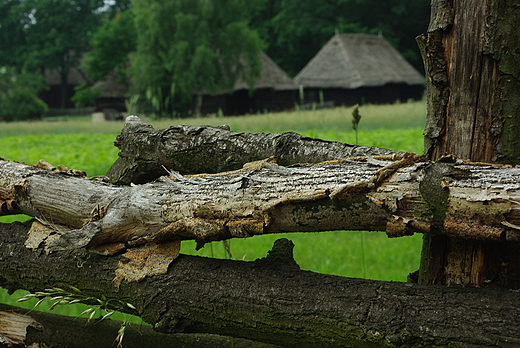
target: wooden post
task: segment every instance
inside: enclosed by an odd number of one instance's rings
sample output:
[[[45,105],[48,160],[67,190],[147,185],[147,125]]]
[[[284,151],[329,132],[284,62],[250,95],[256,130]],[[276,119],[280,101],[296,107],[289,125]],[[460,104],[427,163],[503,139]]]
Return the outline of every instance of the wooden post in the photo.
[[[425,131],[425,152],[432,161],[448,154],[475,161],[520,164],[520,83],[518,19],[520,15],[520,0],[432,0],[432,15],[427,34],[419,37],[418,41],[422,51],[427,78],[428,98],[428,113]],[[419,281],[423,283],[468,286],[480,286],[489,285],[516,288],[520,286],[518,275],[520,260],[511,250],[514,246],[507,243],[472,242],[455,238],[425,236]]]

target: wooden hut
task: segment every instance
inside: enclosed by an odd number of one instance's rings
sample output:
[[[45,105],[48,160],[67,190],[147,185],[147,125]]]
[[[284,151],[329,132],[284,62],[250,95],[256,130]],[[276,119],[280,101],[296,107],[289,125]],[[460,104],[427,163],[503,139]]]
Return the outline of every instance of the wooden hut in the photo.
[[[424,91],[424,77],[409,63],[402,56],[390,43],[381,36],[362,34],[336,34],[325,45],[297,75],[294,80],[298,86],[302,86],[304,90],[304,103],[332,102],[336,105],[353,105],[359,103],[391,103],[397,101],[405,101],[411,99],[420,99]]]
[[[73,67],[68,71],[66,84],[62,86],[62,78],[60,69],[52,69],[54,70],[46,69],[44,72],[45,85],[48,86],[46,90],[40,92],[39,97],[51,108],[62,108],[62,98],[65,103],[64,108],[73,108],[74,105],[70,98],[75,94],[74,87],[88,82],[84,71],[78,67]]]
[[[126,98],[129,90],[130,82],[123,83],[119,80],[114,72],[110,74],[105,80],[96,82],[92,87],[100,92],[96,100],[95,105],[95,112],[103,112],[105,115],[105,119],[119,119],[123,113],[127,111],[126,104]]]
[[[235,83],[232,93],[221,92],[214,96],[206,94],[202,96],[202,102],[200,106],[200,114],[216,113],[220,110],[226,115],[240,115],[250,113],[257,113],[267,111],[280,111],[288,109],[292,109],[297,101],[297,86],[291,78],[273,61],[264,53],[261,52],[260,59],[262,64],[261,75],[255,82],[254,90],[251,94],[247,84],[244,80],[240,79]]]

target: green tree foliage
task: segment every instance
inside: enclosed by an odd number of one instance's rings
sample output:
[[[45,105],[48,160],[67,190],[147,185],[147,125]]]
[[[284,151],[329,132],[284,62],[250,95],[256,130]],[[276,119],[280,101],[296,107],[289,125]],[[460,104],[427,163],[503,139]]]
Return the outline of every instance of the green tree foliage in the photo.
[[[105,0],[105,4],[109,7],[105,8],[105,14],[109,16],[110,17],[112,17],[118,13],[120,13],[128,10],[131,9],[132,4],[132,0]]]
[[[0,71],[0,120],[7,121],[18,121],[25,120],[29,118],[39,118],[43,112],[47,111],[47,106],[42,100],[37,97],[37,93],[44,88],[43,80],[41,76],[27,73],[16,74],[15,69],[2,68]]]
[[[133,9],[138,30],[136,51],[132,58],[132,68],[131,73],[134,92],[147,98],[140,100],[140,105],[158,116],[165,116],[175,113],[186,114],[194,92],[214,92],[231,89],[238,77],[244,78],[252,87],[255,77],[259,76],[261,65],[258,56],[264,45],[256,32],[248,27],[249,7],[252,2],[240,0],[133,0]]]
[[[118,11],[111,17],[107,15],[104,19],[102,24],[92,36],[91,44],[92,49],[84,60],[84,67],[86,68],[88,76],[93,80],[102,80],[110,74],[114,72],[119,80],[126,80],[127,69],[129,62],[129,54],[136,50],[136,41],[137,31],[134,22],[134,16],[132,11],[126,11],[120,12]]]
[[[22,18],[21,8],[22,0],[0,0],[0,66],[15,66],[19,64],[19,58],[21,55],[21,51],[25,41],[25,38],[22,25],[20,25]]]
[[[329,0],[325,1],[307,0],[261,0],[255,5],[252,27],[258,30],[262,39],[269,43],[267,53],[284,69],[293,76],[302,69],[305,65],[336,32],[343,33],[358,32],[384,35],[400,52],[418,68],[423,68],[416,42],[415,37],[425,31],[429,22],[430,0]]]
[[[105,79],[114,70],[120,78],[131,74],[135,95],[130,99],[144,111],[165,115],[186,110],[193,92],[214,92],[229,89],[238,75],[251,82],[260,69],[256,54],[262,47],[260,39],[268,44],[266,53],[291,75],[295,75],[334,34],[349,32],[381,33],[419,69],[423,68],[414,37],[426,30],[429,14],[429,0],[251,0],[149,0],[0,0],[0,66],[13,66],[20,70],[41,72],[45,69],[61,69],[63,82],[71,67],[76,67],[87,51],[85,66],[92,81]],[[133,66],[129,72],[129,61]]]
[[[69,71],[72,67],[76,67],[89,47],[89,34],[99,25],[100,11],[105,5],[103,0],[3,0],[0,6],[1,34],[2,39],[7,38],[7,45],[0,45],[0,65],[17,67],[19,71],[24,70],[42,73],[43,69],[59,69],[61,73],[62,87],[65,87]],[[61,105],[65,104],[63,97]],[[62,97],[66,94],[62,93]]]
[[[77,108],[95,106],[96,100],[100,95],[101,93],[100,89],[95,88],[90,85],[84,83],[74,87],[75,92],[71,100]]]

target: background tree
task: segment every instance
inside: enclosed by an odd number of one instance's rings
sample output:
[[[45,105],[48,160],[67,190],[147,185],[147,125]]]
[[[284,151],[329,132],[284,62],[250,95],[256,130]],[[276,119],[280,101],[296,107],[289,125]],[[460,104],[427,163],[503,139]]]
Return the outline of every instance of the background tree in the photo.
[[[46,104],[37,96],[38,92],[45,88],[43,78],[39,75],[27,73],[17,73],[15,69],[5,67],[0,70],[0,120],[11,121],[18,121],[25,120],[29,118],[39,118],[48,108]]]
[[[106,6],[105,5],[106,14],[112,16],[119,12],[127,11],[127,10],[131,9],[132,5],[132,1],[130,0],[110,0],[112,1],[107,1],[105,2]]]
[[[130,53],[134,51],[136,47],[136,41],[137,31],[134,22],[133,11],[123,11],[121,12],[115,12],[113,17],[107,16],[103,19],[103,23],[92,36],[91,43],[92,49],[84,59],[84,67],[86,68],[88,77],[95,81],[104,79],[111,73],[115,73],[119,80],[126,80]]]
[[[59,69],[61,76],[61,107],[65,106],[67,98],[65,90],[70,69],[77,66],[85,53],[89,48],[89,35],[99,24],[101,10],[105,5],[103,0],[39,0],[9,1],[5,0],[1,6],[4,10],[0,16],[2,32],[2,46],[0,50],[0,64],[15,67],[20,71],[23,69],[30,72],[37,72],[41,74],[46,69]]]
[[[329,0],[324,2],[287,0],[259,0],[244,2],[224,0],[175,1],[171,3],[157,0],[147,4],[140,0],[135,0],[135,9],[130,0],[118,0],[107,2],[100,0],[1,0],[0,5],[0,66],[16,66],[19,70],[25,67],[33,70],[60,69],[64,82],[71,67],[77,67],[86,52],[90,52],[85,65],[92,80],[104,79],[114,68],[123,74],[131,51],[135,51],[137,36],[141,41],[139,52],[131,59],[135,68],[132,72],[138,104],[157,109],[170,112],[174,104],[182,111],[190,98],[186,91],[192,87],[211,92],[229,87],[236,74],[247,78],[249,65],[253,77],[255,68],[247,56],[233,70],[224,62],[237,58],[237,52],[249,52],[248,56],[255,57],[253,53],[261,48],[258,37],[268,44],[267,54],[291,75],[295,75],[335,32],[366,32],[376,34],[380,32],[418,69],[423,69],[413,37],[425,31],[429,13],[429,0]],[[132,26],[131,19],[135,14],[139,32]],[[168,77],[161,81],[160,74],[175,77],[175,83]],[[62,93],[62,106],[68,97]],[[168,38],[167,32],[175,33]],[[154,10],[162,13],[154,15]]]
[[[20,10],[22,2],[21,0],[2,0],[0,3],[0,66],[14,66],[19,65],[19,58],[21,55],[21,50],[25,42],[25,38],[22,25],[20,25],[22,18],[22,14]]]
[[[69,72],[71,68],[78,66],[85,53],[89,48],[88,34],[97,27],[100,17],[97,12],[104,4],[102,0],[79,0],[75,1],[67,0],[28,0],[23,2],[22,8],[24,16],[23,21],[24,32],[26,37],[26,44],[23,49],[22,59],[24,60],[23,65],[32,70],[42,69],[59,69],[61,78],[61,107],[65,107],[67,99],[66,88]]]
[[[141,106],[159,116],[171,115],[174,111],[185,114],[192,99],[192,94],[197,91],[214,93],[220,90],[227,90],[231,88],[238,77],[243,77],[252,87],[254,78],[259,75],[261,66],[258,55],[263,47],[262,42],[256,32],[248,27],[249,11],[249,2],[237,0],[177,0],[173,1],[157,0],[151,1],[133,0],[133,8],[137,28],[137,49],[132,58],[132,68],[131,73],[134,93],[146,96],[146,100],[141,100]]]

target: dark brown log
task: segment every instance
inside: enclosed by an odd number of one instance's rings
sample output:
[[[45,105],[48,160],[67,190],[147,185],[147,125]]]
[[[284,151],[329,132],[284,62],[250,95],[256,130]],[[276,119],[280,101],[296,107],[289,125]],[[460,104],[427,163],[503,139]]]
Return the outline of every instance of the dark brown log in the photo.
[[[107,348],[119,346],[126,348],[204,348],[211,347],[234,348],[275,348],[279,346],[237,338],[226,337],[212,334],[193,334],[177,333],[173,335],[158,332],[146,324],[125,324],[124,334],[120,343],[117,339],[122,322],[105,319],[101,321],[97,318],[91,319],[72,317],[43,312],[36,310],[29,310],[3,304],[0,305],[0,348],[25,347],[35,344],[39,347]]]
[[[467,289],[354,279],[314,273],[300,270],[291,257],[292,244],[287,241],[278,241],[267,258],[251,262],[210,259],[183,255],[173,262],[167,274],[150,277],[138,283],[122,283],[119,289],[112,284],[113,271],[121,257],[106,258],[81,249],[45,254],[41,249],[30,251],[22,245],[28,228],[21,224],[1,224],[0,229],[0,285],[13,289],[23,288],[36,291],[55,286],[66,287],[70,283],[88,294],[118,299],[133,304],[142,318],[161,332],[192,332],[215,333],[289,347],[364,347],[417,346],[514,347],[520,345],[520,292],[486,289]]]
[[[126,121],[122,132],[115,140],[115,145],[121,149],[119,157],[109,170],[107,175],[111,183],[127,185],[131,183],[138,184],[152,181],[172,170],[184,174],[215,173],[240,169],[246,163],[273,157],[279,165],[287,166],[297,163],[315,163],[362,155],[385,155],[399,152],[374,147],[360,146],[305,137],[295,133],[286,133],[276,134],[231,132],[226,126],[219,127],[199,126],[174,126],[161,130],[155,130],[151,125],[143,123],[137,116],[129,116]]]
[[[419,37],[419,44],[422,48],[427,78],[428,100],[428,113],[425,131],[425,150],[431,160],[437,160],[447,153],[474,161],[520,164],[520,102],[520,71],[518,65],[520,46],[517,33],[520,8],[517,0],[482,1],[478,0],[433,0],[432,5],[432,15],[427,34]],[[443,237],[425,237],[422,265],[421,280],[426,283],[471,286],[484,286],[487,279],[495,279],[494,284],[506,287],[517,287],[520,283],[520,268],[520,259],[505,245],[486,244]]]

